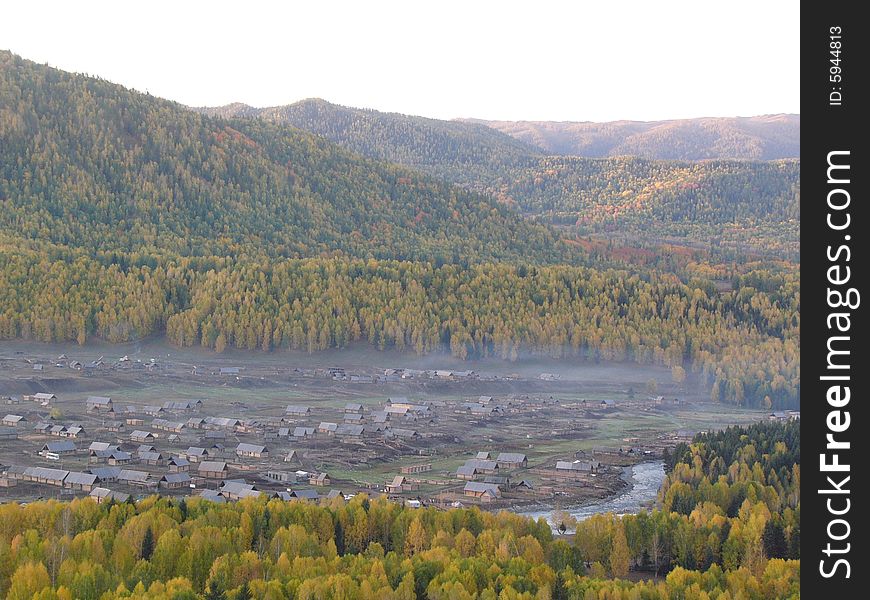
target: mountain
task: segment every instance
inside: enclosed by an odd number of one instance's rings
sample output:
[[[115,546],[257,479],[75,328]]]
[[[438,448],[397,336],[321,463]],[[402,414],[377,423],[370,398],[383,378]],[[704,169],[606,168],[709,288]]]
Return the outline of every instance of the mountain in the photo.
[[[721,159],[700,161],[656,160],[626,156],[599,158],[546,154],[531,144],[540,143],[535,137],[521,142],[480,122],[446,121],[345,107],[314,99],[286,106],[258,109],[243,104],[194,109],[208,115],[288,124],[322,136],[350,150],[372,158],[398,162],[469,189],[489,195],[535,220],[568,228],[570,234],[628,235],[635,239],[663,237],[680,242],[751,249],[793,257],[799,255],[799,164],[798,160],[770,161]],[[665,131],[679,132],[686,142],[704,146],[708,137],[692,134],[692,129],[708,127],[699,121],[731,122],[736,120],[675,121],[679,126],[653,128],[651,124],[626,124],[640,131],[649,126],[643,140],[668,139]],[[799,127],[799,117],[770,118],[771,123],[786,122],[788,132]],[[764,129],[765,118],[745,119],[744,130]],[[614,133],[624,147],[631,141]],[[724,132],[717,143],[724,145]],[[634,143],[642,146],[640,137]]]
[[[800,158],[800,114],[778,114],[752,117],[686,119],[650,122],[628,121],[603,122],[495,121],[468,119],[460,122],[486,125],[550,154],[591,157],[634,156],[652,159],[691,161],[717,159],[766,160]]]
[[[674,367],[684,363],[712,384],[712,397],[724,402],[781,407],[799,402],[799,271],[790,263],[712,265],[686,260],[682,271],[626,267],[617,260],[602,263],[576,238],[561,240],[550,225],[536,224],[490,196],[477,194],[407,167],[365,157],[314,134],[263,119],[210,116],[95,78],[63,72],[0,52],[0,339],[119,342],[160,335],[176,346],[200,346],[222,352],[227,348],[325,350],[364,341],[376,347],[423,353],[447,350],[456,357],[516,357],[523,351],[578,360],[630,361]],[[766,163],[703,164],[542,156],[504,135],[476,125],[431,124],[390,134],[383,125],[397,118],[379,115],[356,139],[422,155],[434,140],[442,140],[431,168],[488,172],[496,179],[484,185],[516,196],[541,219],[564,209],[592,215],[606,192],[626,210],[615,222],[652,236],[657,223],[697,222],[715,229],[729,222],[773,219],[789,177]],[[670,203],[640,196],[636,184],[655,197],[673,182],[684,182]],[[568,205],[534,206],[551,195]]]
[[[306,99],[290,105],[264,108],[256,108],[239,103],[213,108],[203,107],[192,109],[205,115],[233,119],[257,118],[270,123],[290,125],[328,139],[351,151],[372,158],[401,164],[478,191],[486,191],[506,168],[532,166],[543,151],[483,124],[441,120],[341,106],[319,99]]]
[[[565,248],[547,228],[529,223],[494,201],[400,166],[361,157],[317,136],[290,127],[252,119],[229,121],[196,114],[180,105],[97,79],[41,66],[4,52],[0,61],[0,232],[38,244],[54,244],[90,251],[189,255],[294,257],[315,256],[337,252],[362,257],[433,260],[460,257],[469,261],[519,258],[545,262],[561,258]]]

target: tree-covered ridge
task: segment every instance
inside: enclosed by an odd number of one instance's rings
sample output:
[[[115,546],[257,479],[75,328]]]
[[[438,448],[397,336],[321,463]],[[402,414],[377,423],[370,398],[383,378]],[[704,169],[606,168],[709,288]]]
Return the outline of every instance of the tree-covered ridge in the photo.
[[[517,259],[549,261],[565,257],[566,249],[546,228],[528,223],[495,202],[391,164],[363,159],[311,134],[254,120],[230,124],[193,113],[176,104],[131,91],[104,81],[40,66],[5,52],[0,53],[0,229],[25,238],[91,249],[209,256],[216,255],[316,256],[337,251],[363,257],[414,259],[465,257],[469,260]]]
[[[200,345],[220,351],[227,347],[265,350],[287,348],[315,351],[344,346],[361,338],[381,347],[425,353],[447,347],[456,357],[499,356],[510,360],[525,348],[555,357],[661,364],[673,367],[687,363],[704,374],[713,387],[716,400],[759,406],[767,395],[775,406],[792,406],[799,400],[799,280],[797,274],[761,274],[735,279],[737,290],[727,293],[700,279],[687,285],[670,276],[564,266],[463,265],[340,259],[312,259],[252,262],[213,258],[181,258],[167,261],[104,255],[101,262],[84,257],[60,261],[35,253],[0,254],[0,337],[51,341],[74,340],[81,342],[94,335],[115,343],[165,331],[168,341],[183,346]]]
[[[495,121],[468,119],[463,121],[484,124],[517,139],[537,147],[549,154],[598,158],[612,156],[635,156],[653,159],[676,160],[740,159],[749,160],[773,160],[800,157],[800,114],[779,114],[750,117],[684,119],[646,122],[634,121],[597,122]]]
[[[341,106],[318,99],[308,99],[289,105],[265,108],[255,108],[239,103],[220,107],[194,109],[204,114],[231,119],[245,119],[256,118],[276,124],[287,124],[323,137],[364,156],[409,166],[449,181],[463,183],[470,188],[482,190],[500,173],[511,167],[531,166],[542,153],[537,149],[484,125],[434,119]]]
[[[667,236],[707,244],[729,243],[790,257],[799,255],[799,160],[772,162],[722,159],[693,162],[624,157],[582,158],[575,156],[545,156],[538,150],[474,122],[445,121],[338,106],[321,100],[307,100],[292,105],[259,109],[240,104],[198,110],[211,115],[248,120],[256,118],[274,123],[286,123],[324,137],[365,156],[406,165],[479,192],[486,193],[540,221],[577,227],[572,233],[604,233],[614,231],[655,238]]]
[[[674,512],[672,508],[626,516],[600,515],[579,524],[574,543],[555,538],[548,524],[507,513],[484,513],[477,509],[410,509],[381,497],[325,500],[319,504],[263,498],[219,505],[196,498],[184,500],[151,497],[138,502],[97,504],[89,500],[0,505],[0,594],[12,600],[213,599],[326,600],[375,599],[418,600],[563,600],[790,600],[800,598],[799,521],[799,463],[783,471],[776,486],[757,461],[777,461],[786,454],[794,458],[795,426],[760,426],[742,430],[700,458],[702,440],[692,445],[693,465],[678,463],[672,473],[704,469],[723,458],[715,451],[734,454],[736,464],[711,487],[701,479],[689,485],[701,495],[689,512]],[[745,486],[746,492],[733,515],[722,505],[734,486]],[[634,583],[623,579],[630,568],[647,570],[648,580]],[[756,448],[771,448],[775,457],[752,459]],[[662,491],[666,499],[675,483],[669,479]]]
[[[706,224],[748,221],[799,221],[799,163],[795,161],[780,161],[749,163],[737,161],[681,162],[665,162],[627,157],[610,159],[584,159],[573,157],[548,157],[533,168],[516,174],[514,178],[500,182],[502,193],[518,199],[524,210],[558,222],[632,227],[632,220],[646,218],[661,222]]]
[[[800,559],[800,425],[796,422],[786,423],[762,423],[746,428],[733,427],[719,433],[698,435],[690,445],[681,444],[665,463],[669,473],[659,492],[659,507],[655,510],[619,518],[612,515],[597,515],[577,525],[576,544],[586,560],[598,563],[598,569],[624,574],[628,567],[668,572],[674,567],[732,573],[742,568],[757,574],[763,572],[771,559]]]

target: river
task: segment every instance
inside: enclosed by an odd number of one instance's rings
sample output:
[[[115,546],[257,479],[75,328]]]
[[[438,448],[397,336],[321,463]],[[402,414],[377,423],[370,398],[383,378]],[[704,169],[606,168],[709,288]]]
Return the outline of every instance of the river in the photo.
[[[630,475],[625,475],[631,487],[620,495],[574,508],[566,507],[562,508],[578,520],[584,520],[595,514],[610,512],[617,514],[623,514],[636,513],[656,499],[658,491],[665,477],[663,461],[640,463],[630,468]],[[543,517],[549,520],[554,509],[550,508],[545,510],[540,509],[527,511],[520,510],[514,511],[519,514],[533,518]]]

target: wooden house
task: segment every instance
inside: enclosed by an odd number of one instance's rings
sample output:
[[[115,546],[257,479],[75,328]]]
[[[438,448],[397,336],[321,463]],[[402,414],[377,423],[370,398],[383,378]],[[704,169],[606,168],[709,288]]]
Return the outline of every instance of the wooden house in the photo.
[[[159,487],[167,489],[172,489],[185,488],[190,486],[191,480],[189,473],[185,472],[171,472],[163,475],[159,482]]]
[[[267,446],[247,443],[239,443],[236,449],[236,455],[243,458],[265,458],[269,456],[269,452]]]
[[[222,461],[203,461],[198,464],[197,472],[199,476],[207,478],[218,479],[226,479],[228,475],[228,470],[227,463]]]
[[[113,411],[113,404],[111,398],[100,396],[89,396],[86,400],[86,410],[91,411],[109,412]]]

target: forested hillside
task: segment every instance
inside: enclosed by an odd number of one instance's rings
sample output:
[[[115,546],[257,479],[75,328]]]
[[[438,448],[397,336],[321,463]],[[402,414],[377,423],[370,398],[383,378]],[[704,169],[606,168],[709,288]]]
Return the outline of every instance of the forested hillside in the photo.
[[[491,121],[465,118],[464,122],[483,124],[543,150],[549,154],[590,157],[635,156],[653,159],[692,161],[714,159],[776,160],[800,157],[800,114],[779,114],[752,117],[704,118],[646,122],[636,121],[590,122],[520,121]]]
[[[510,176],[499,180],[494,187],[497,197],[514,204],[535,220],[566,226],[571,233],[629,236],[652,241],[659,239],[681,240],[709,247],[739,248],[800,260],[800,163],[795,161],[746,162],[742,161],[666,162],[635,158],[589,159],[570,157],[545,157],[530,168],[515,169]]]
[[[426,263],[321,259],[249,262],[218,258],[182,258],[156,263],[147,257],[104,256],[102,262],[85,258],[57,261],[46,254],[0,252],[0,338],[85,341],[92,335],[117,343],[165,331],[168,341],[183,346],[200,345],[220,351],[228,347],[265,350],[291,348],[314,352],[365,339],[378,346],[424,353],[446,348],[459,357],[499,356],[511,360],[522,350],[589,361],[612,360],[676,366],[686,363],[706,376],[716,400],[744,405],[793,406],[800,398],[798,274],[754,273],[752,277],[735,277],[736,291],[721,295],[710,282],[679,283],[671,276],[641,276],[622,271],[561,266],[533,267],[502,265],[433,265]]]
[[[63,504],[55,501],[0,505],[0,595],[11,600],[111,600],[115,598],[194,600],[300,599],[457,600],[563,600],[791,600],[800,598],[800,490],[799,425],[758,425],[702,437],[680,451],[662,490],[663,506],[651,513],[625,516],[599,515],[579,524],[573,543],[558,538],[544,520],[534,521],[505,512],[494,514],[472,509],[411,509],[381,497],[325,500],[320,504],[262,498],[229,504],[151,497],[137,502],[96,504],[88,498]],[[635,582],[624,579],[631,570],[644,572],[646,580]]]
[[[482,124],[464,123],[340,106],[320,99],[308,99],[289,105],[266,108],[256,108],[241,104],[194,109],[204,114],[226,118],[255,118],[277,124],[286,124],[317,134],[359,154],[409,166],[450,181],[459,182],[482,189],[501,172],[512,166],[531,166],[542,152],[538,149]]]
[[[29,240],[103,251],[196,255],[316,256],[337,251],[364,257],[411,259],[462,256],[475,260],[514,258],[547,261],[562,257],[565,249],[545,228],[529,224],[493,201],[391,164],[366,160],[310,134],[254,120],[230,124],[197,115],[176,104],[130,91],[105,81],[42,67],[4,52],[0,57],[0,229]]]
[[[738,160],[716,160],[699,162],[651,160],[642,158],[582,158],[596,153],[577,152],[578,156],[546,156],[538,149],[476,123],[439,120],[337,106],[321,100],[307,100],[286,106],[258,109],[239,104],[197,110],[212,115],[284,123],[315,133],[363,155],[404,164],[493,197],[535,219],[570,227],[569,234],[609,233],[615,230],[643,238],[668,238],[718,246],[740,247],[793,258],[799,256],[799,162],[795,160],[771,162]],[[691,128],[680,130],[682,138],[703,144],[705,139]],[[702,158],[743,157],[744,152],[724,153]],[[668,158],[694,158],[695,154],[677,152]],[[661,147],[672,147],[674,140],[664,139]],[[625,151],[643,158],[651,153]],[[765,120],[747,120],[760,128]],[[789,124],[792,138],[798,126]]]
[[[688,366],[708,378],[714,399],[743,405],[786,406],[799,402],[800,275],[793,265],[747,263],[729,268],[688,261],[678,273],[626,268],[618,259],[597,264],[579,240],[562,241],[547,225],[532,224],[496,202],[401,167],[365,159],[314,136],[288,127],[254,120],[230,122],[195,114],[177,105],[98,80],[36,65],[5,53],[0,60],[0,337],[85,343],[94,336],[113,342],[164,334],[175,345],[269,350],[295,348],[312,352],[364,340],[376,345],[421,353],[446,350],[459,357],[501,356],[509,360],[525,349],[546,355]],[[755,215],[747,203],[739,215]],[[603,185],[608,173],[595,174]]]

